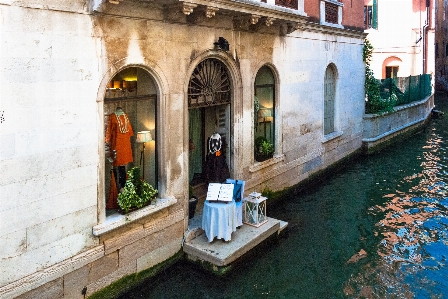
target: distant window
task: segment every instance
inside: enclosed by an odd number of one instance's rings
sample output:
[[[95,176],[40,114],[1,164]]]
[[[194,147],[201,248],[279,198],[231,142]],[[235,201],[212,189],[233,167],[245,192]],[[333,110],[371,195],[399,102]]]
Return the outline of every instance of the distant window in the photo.
[[[386,78],[397,78],[398,68],[398,66],[387,66],[386,69]]]
[[[372,24],[373,10],[373,6],[364,6],[364,27],[365,29],[369,29],[372,28]]]
[[[298,9],[298,1],[296,0],[275,0],[275,4],[279,6],[282,6],[287,7],[293,9]],[[265,2],[267,1],[262,1]]]
[[[328,26],[343,28],[342,21],[342,12],[344,4],[342,2],[334,0],[321,0],[320,3],[320,24]]]
[[[378,23],[377,4],[377,0],[373,0],[373,5],[370,5],[364,6],[364,28],[367,29],[372,29],[370,28],[377,29],[378,27]]]
[[[325,22],[329,23],[338,24],[338,13],[339,7],[336,5],[332,3],[326,3],[325,6]]]
[[[448,56],[448,44],[446,44],[445,49],[445,56]]]

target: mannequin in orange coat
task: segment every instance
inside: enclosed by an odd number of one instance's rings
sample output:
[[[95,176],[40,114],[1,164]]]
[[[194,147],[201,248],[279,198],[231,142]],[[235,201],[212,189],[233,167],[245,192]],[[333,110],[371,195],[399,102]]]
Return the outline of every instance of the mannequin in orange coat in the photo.
[[[120,188],[124,186],[126,172],[125,174],[124,164],[125,165],[133,161],[132,149],[130,139],[130,137],[134,135],[130,121],[125,112],[119,107],[117,107],[116,111],[108,116],[109,117],[106,131],[105,142],[110,144],[110,149],[111,157],[113,158],[114,149],[116,152],[116,156],[113,162],[113,166],[118,166],[119,173],[118,175]]]

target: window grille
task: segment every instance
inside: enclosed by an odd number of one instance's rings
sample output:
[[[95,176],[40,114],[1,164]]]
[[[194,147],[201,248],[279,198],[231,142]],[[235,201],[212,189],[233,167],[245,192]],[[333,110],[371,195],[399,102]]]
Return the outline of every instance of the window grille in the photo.
[[[298,9],[298,1],[296,0],[276,0],[275,3],[276,5],[286,7],[293,9]]]
[[[203,61],[196,67],[191,76],[188,88],[188,108],[194,108],[226,104],[230,103],[231,96],[230,95],[230,80],[225,65],[217,59],[208,59]]]
[[[327,2],[325,5],[325,22],[334,24],[338,24],[338,6],[332,3]]]

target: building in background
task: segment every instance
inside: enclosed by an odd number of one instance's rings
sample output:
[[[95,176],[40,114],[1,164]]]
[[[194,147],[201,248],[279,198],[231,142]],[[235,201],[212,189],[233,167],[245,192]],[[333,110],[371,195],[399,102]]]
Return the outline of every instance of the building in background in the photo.
[[[413,76],[423,74],[430,74],[434,77],[435,66],[434,53],[435,22],[434,21],[434,0],[364,0],[364,25],[367,36],[374,48],[371,66],[376,78],[381,79],[388,78]]]
[[[435,86],[436,90],[448,92],[448,22],[447,18],[448,2],[447,0],[436,0],[435,3],[436,28],[435,35]]]
[[[188,226],[188,201],[191,188],[202,198],[209,181],[220,178],[223,172],[207,162],[211,153],[210,138],[219,132],[221,140],[214,139],[221,155],[216,155],[231,177],[246,182],[246,191],[279,190],[294,185],[360,149],[362,140],[362,119],[364,111],[364,67],[362,52],[364,36],[362,2],[353,0],[186,1],[170,0],[71,0],[16,1],[0,0],[1,75],[0,130],[0,270],[0,298],[84,298],[127,275],[142,271],[167,260],[181,251],[183,238]],[[122,185],[126,170],[140,165],[145,179],[159,190],[157,203],[132,212],[126,216],[117,213],[111,182]],[[409,66],[400,63],[398,73],[411,69],[420,72],[422,43],[413,46],[421,34],[416,28],[407,34],[406,56],[398,59],[411,61]],[[257,140],[267,141],[273,150],[266,158],[258,156]],[[424,20],[424,7],[412,14]],[[126,152],[125,156],[113,154],[113,150]]]

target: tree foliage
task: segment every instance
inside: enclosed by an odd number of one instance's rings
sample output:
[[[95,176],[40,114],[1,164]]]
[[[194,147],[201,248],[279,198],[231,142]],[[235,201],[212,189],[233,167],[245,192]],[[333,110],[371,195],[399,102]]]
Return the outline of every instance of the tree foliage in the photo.
[[[391,97],[388,99],[381,99],[380,94],[380,88],[381,84],[379,80],[374,77],[374,74],[370,67],[370,63],[372,58],[372,54],[374,49],[372,45],[366,37],[364,40],[363,55],[363,60],[365,64],[365,98],[366,104],[365,113],[376,113],[389,112],[393,111],[396,101],[395,97]]]

